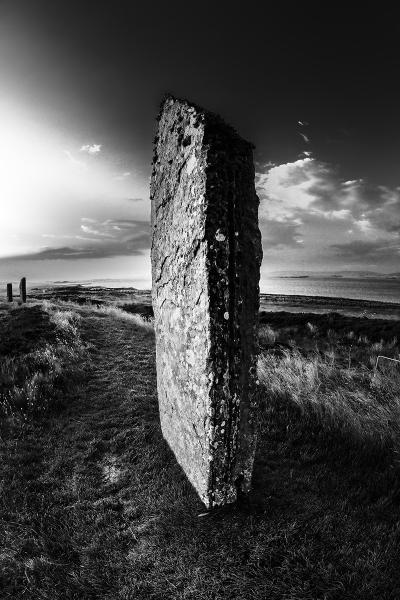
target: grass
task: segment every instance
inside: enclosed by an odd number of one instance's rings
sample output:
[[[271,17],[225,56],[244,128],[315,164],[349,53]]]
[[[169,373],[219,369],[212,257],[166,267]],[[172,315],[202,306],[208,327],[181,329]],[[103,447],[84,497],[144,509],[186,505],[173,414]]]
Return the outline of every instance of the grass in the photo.
[[[270,312],[260,311],[260,321],[261,325],[268,325],[274,329],[284,334],[286,329],[292,330],[298,338],[301,343],[312,336],[313,332],[308,325],[317,332],[321,341],[325,338],[329,337],[329,331],[338,338],[342,338],[351,333],[354,339],[365,338],[372,342],[390,341],[394,338],[400,339],[400,320],[369,318],[365,316],[361,317],[354,317],[332,312],[324,314],[291,313],[283,311],[275,312]]]
[[[283,404],[294,406],[298,408],[304,421],[312,419],[327,432],[342,436],[347,435],[355,442],[374,452],[388,448],[400,449],[400,376],[394,372],[392,376],[379,373],[375,375],[368,367],[343,368],[335,363],[334,355],[320,357],[317,353],[310,357],[304,357],[296,348],[291,351],[285,350],[279,358],[270,354],[264,354],[259,361],[259,378],[266,388],[268,396],[268,411],[272,405]]]
[[[145,305],[140,303],[119,301],[112,301],[104,302],[98,301],[94,302],[88,301],[82,302],[80,298],[78,303],[77,299],[69,300],[54,298],[51,303],[53,306],[58,307],[64,311],[69,310],[78,311],[83,315],[89,315],[93,314],[100,315],[109,315],[117,319],[123,320],[149,331],[153,331],[153,314],[152,309]],[[46,304],[46,299],[43,304]]]
[[[390,452],[395,456],[400,454],[400,365],[392,362],[385,363],[380,369],[375,369],[376,357],[381,354],[398,359],[400,355],[397,338],[371,343],[366,336],[355,337],[353,329],[339,333],[329,329],[326,335],[321,335],[317,326],[307,320],[302,332],[298,326],[281,328],[276,331],[268,324],[261,326],[259,334],[260,342],[264,350],[259,359],[258,370],[259,378],[266,391],[266,408],[267,414],[283,405],[299,411],[303,424],[311,423],[330,438],[347,439],[347,444],[360,447],[364,455],[373,455],[375,460],[380,453]]]
[[[78,361],[84,356],[85,348],[79,334],[79,316],[76,312],[56,310],[48,301],[41,305],[27,305],[9,310],[3,308],[0,321],[0,335],[2,350],[0,362],[0,414],[3,428],[13,423],[23,423],[28,418],[42,413],[57,401],[61,400],[62,392],[67,382],[71,386],[79,372]]]
[[[151,318],[147,318],[137,313],[133,312],[129,312],[122,307],[113,305],[107,305],[97,308],[98,313],[103,314],[110,315],[118,319],[124,320],[136,325],[149,331],[153,331],[153,322]]]
[[[262,413],[252,495],[237,505],[206,513],[161,436],[157,408],[154,338],[148,322],[122,318],[119,311],[60,305],[52,310],[80,312],[81,319],[73,321],[83,344],[91,344],[81,361],[82,374],[76,387],[64,389],[66,400],[58,410],[50,410],[27,422],[23,435],[10,434],[3,444],[0,534],[2,538],[0,561],[3,597],[36,599],[173,600],[277,599],[282,600],[399,599],[400,591],[398,571],[400,482],[397,431],[398,415],[398,383],[395,369],[374,375],[371,362],[376,353],[399,353],[394,341],[366,341],[364,333],[354,333],[355,323],[339,332],[328,333],[309,315],[301,326],[286,319],[279,326],[272,320],[260,334],[263,351],[259,367]]]

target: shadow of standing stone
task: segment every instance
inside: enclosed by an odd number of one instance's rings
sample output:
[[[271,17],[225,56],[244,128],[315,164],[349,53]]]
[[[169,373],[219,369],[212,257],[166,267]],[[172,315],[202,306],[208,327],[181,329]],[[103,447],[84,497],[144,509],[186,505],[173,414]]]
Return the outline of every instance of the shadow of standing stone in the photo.
[[[242,138],[219,117],[188,102],[168,96],[162,104],[155,146],[151,187],[152,209],[152,298],[155,320],[158,395],[162,433],[207,508],[236,501],[238,493],[249,491],[256,443],[258,383],[256,379],[257,331],[259,300],[259,276],[262,253],[260,232],[258,226],[258,200],[254,184],[253,146]]]

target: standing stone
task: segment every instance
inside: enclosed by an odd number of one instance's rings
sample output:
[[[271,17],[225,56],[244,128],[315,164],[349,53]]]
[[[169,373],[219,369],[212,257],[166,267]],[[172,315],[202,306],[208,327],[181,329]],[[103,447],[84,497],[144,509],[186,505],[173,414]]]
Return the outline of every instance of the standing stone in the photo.
[[[204,503],[209,507],[235,502],[238,492],[249,491],[256,443],[257,401],[256,359],[258,350],[257,335],[259,300],[259,276],[262,253],[258,217],[259,200],[255,192],[252,145],[243,139],[219,117],[188,102],[168,96],[162,104],[155,146],[151,187],[152,209],[152,299],[155,318],[157,382],[162,432],[178,461]]]
[[[26,301],[26,278],[24,277],[22,278],[21,278],[19,286],[20,294],[20,299],[22,303],[25,303]]]
[[[13,300],[13,294],[12,287],[12,283],[7,283],[7,300],[8,302],[12,302]]]

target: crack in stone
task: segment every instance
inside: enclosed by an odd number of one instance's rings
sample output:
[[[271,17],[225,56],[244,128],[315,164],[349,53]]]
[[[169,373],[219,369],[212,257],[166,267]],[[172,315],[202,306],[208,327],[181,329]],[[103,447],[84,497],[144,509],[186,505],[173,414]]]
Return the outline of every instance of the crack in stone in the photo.
[[[175,185],[174,193],[172,197],[174,196],[176,192],[176,188],[179,186],[182,172],[183,168],[187,165],[187,160],[185,159],[182,163],[178,170]],[[167,196],[156,208],[156,213],[158,213],[161,209],[165,207],[170,203],[171,197],[172,196]]]
[[[201,297],[204,293],[204,290],[201,290],[199,295],[196,301],[195,300],[195,305],[196,307],[199,303]]]
[[[201,247],[201,245],[204,241],[203,237],[202,239],[198,239],[196,244],[194,248],[189,253],[187,259],[186,264],[187,268],[191,262],[192,264],[195,260]],[[186,279],[188,275],[188,270],[186,267],[184,274],[183,286],[185,289],[186,285]]]
[[[171,198],[168,196],[163,200],[162,200],[160,204],[155,208],[157,214],[160,210],[161,209],[165,207],[169,204]]]
[[[159,275],[157,277],[155,281],[155,283],[159,283],[160,282],[162,278],[163,272],[167,259],[170,258],[170,263],[173,263],[177,256],[180,251],[180,247],[177,245],[174,250],[173,254],[167,254],[164,258],[161,264],[160,269]],[[171,280],[167,280],[167,282],[163,283],[159,286],[158,285],[158,290],[160,289],[170,281]]]
[[[197,437],[198,441],[202,451],[203,457],[204,455],[204,447],[201,440],[201,436],[198,433],[195,423],[192,423],[193,428]]]
[[[159,274],[156,279],[156,283],[157,283],[161,280],[165,264],[169,257],[168,253],[164,258],[161,264]]]

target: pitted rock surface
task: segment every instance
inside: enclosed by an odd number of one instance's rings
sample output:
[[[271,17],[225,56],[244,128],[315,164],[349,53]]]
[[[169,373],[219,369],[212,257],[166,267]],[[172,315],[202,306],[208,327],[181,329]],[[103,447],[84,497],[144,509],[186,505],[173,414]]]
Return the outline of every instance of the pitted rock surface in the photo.
[[[163,435],[203,502],[210,507],[235,501],[239,491],[249,491],[256,441],[257,415],[257,383],[256,379],[257,325],[259,302],[259,275],[262,253],[258,219],[258,199],[255,192],[252,147],[219,117],[188,102],[167,96],[162,104],[155,144],[151,185],[152,213],[152,298],[155,320],[158,398]]]

